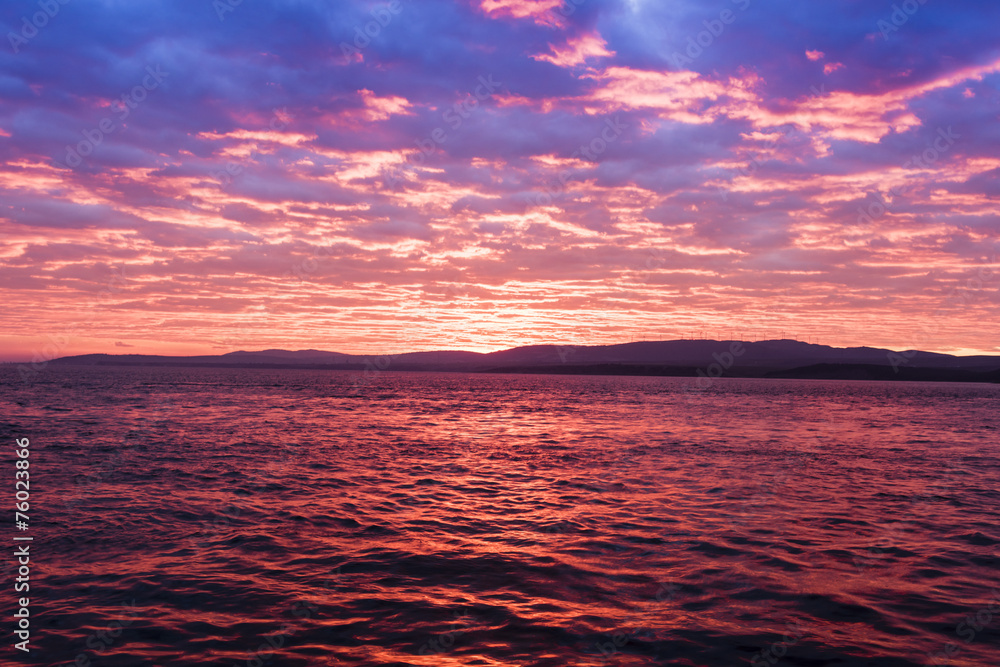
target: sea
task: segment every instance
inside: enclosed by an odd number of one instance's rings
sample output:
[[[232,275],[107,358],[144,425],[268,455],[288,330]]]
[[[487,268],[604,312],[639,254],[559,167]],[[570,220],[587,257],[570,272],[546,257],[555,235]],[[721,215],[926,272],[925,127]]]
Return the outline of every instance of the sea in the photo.
[[[4,506],[3,664],[78,666],[640,666],[1000,666],[1000,386],[983,384],[726,379],[697,382],[692,378],[185,368],[49,366],[26,374],[0,366],[0,428]],[[30,470],[30,506],[23,529],[14,522],[15,473]],[[21,597],[30,599],[28,653],[15,647]],[[14,550],[30,544],[29,592],[14,592],[20,565]]]

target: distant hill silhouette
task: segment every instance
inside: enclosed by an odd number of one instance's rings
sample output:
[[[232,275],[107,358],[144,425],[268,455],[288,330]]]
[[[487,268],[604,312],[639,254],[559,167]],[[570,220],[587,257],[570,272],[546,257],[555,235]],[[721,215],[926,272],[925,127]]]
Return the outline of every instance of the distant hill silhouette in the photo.
[[[321,350],[286,350],[240,351],[219,355],[192,356],[120,355],[94,354],[60,358],[50,362],[59,365],[260,368],[305,368],[339,370],[465,371],[474,372],[757,377],[1000,382],[1000,356],[957,356],[912,350],[900,352],[870,347],[838,348],[789,340],[750,342],[706,340],[677,340],[640,342],[601,346],[532,345],[488,353],[447,350],[386,355],[353,355]]]

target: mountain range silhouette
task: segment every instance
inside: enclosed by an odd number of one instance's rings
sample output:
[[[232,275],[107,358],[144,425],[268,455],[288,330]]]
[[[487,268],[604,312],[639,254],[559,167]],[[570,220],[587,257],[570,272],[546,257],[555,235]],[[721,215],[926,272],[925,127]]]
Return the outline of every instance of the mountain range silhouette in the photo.
[[[868,347],[839,348],[784,339],[754,342],[707,340],[648,341],[596,346],[560,345],[532,345],[485,353],[456,350],[426,351],[384,355],[360,355],[310,349],[294,351],[275,349],[256,351],[237,351],[219,355],[190,356],[124,355],[92,354],[60,358],[50,362],[57,365],[209,367],[228,368],[304,368],[337,370],[422,371],[683,376],[688,377],[750,377],[982,382],[1000,382],[1000,356],[959,356],[914,350],[900,351]]]

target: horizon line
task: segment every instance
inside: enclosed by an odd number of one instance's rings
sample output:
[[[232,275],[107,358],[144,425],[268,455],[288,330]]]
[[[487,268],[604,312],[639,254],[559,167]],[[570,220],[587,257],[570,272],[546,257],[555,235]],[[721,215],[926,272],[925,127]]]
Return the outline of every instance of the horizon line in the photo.
[[[649,343],[668,343],[685,342],[757,344],[771,342],[785,342],[834,349],[873,349],[899,353],[912,351],[958,357],[1000,357],[1000,350],[993,354],[984,350],[962,350],[968,354],[927,350],[913,347],[901,349],[871,345],[838,346],[793,338],[767,338],[759,340],[745,340],[741,338],[683,338],[636,340],[613,343],[536,343],[496,348],[485,352],[460,348],[447,348],[443,347],[395,352],[371,351],[361,353],[322,349],[312,347],[295,349],[272,347],[258,349],[234,349],[224,352],[188,354],[164,354],[144,352],[84,352],[39,358],[37,352],[34,358],[0,359],[0,364],[21,364],[53,361],[59,359],[83,356],[100,355],[115,357],[139,356],[173,358],[222,356],[239,353],[288,352],[300,353],[311,352],[342,355],[352,357],[392,357],[420,353],[461,352],[486,355],[498,352],[535,347],[584,348],[592,348]]]

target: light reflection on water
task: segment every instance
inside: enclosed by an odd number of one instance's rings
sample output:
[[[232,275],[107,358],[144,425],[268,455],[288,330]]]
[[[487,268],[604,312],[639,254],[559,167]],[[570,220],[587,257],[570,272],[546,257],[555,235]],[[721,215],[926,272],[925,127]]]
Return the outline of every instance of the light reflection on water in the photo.
[[[51,368],[28,386],[3,368],[3,437],[31,437],[37,568],[35,664],[68,665],[82,652],[93,665],[734,665],[925,665],[950,645],[952,665],[994,665],[1000,650],[1000,539],[999,386],[720,379],[705,391],[687,392],[688,379],[385,373],[356,393],[350,374],[304,371]],[[114,638],[106,630],[115,621],[124,625]]]

